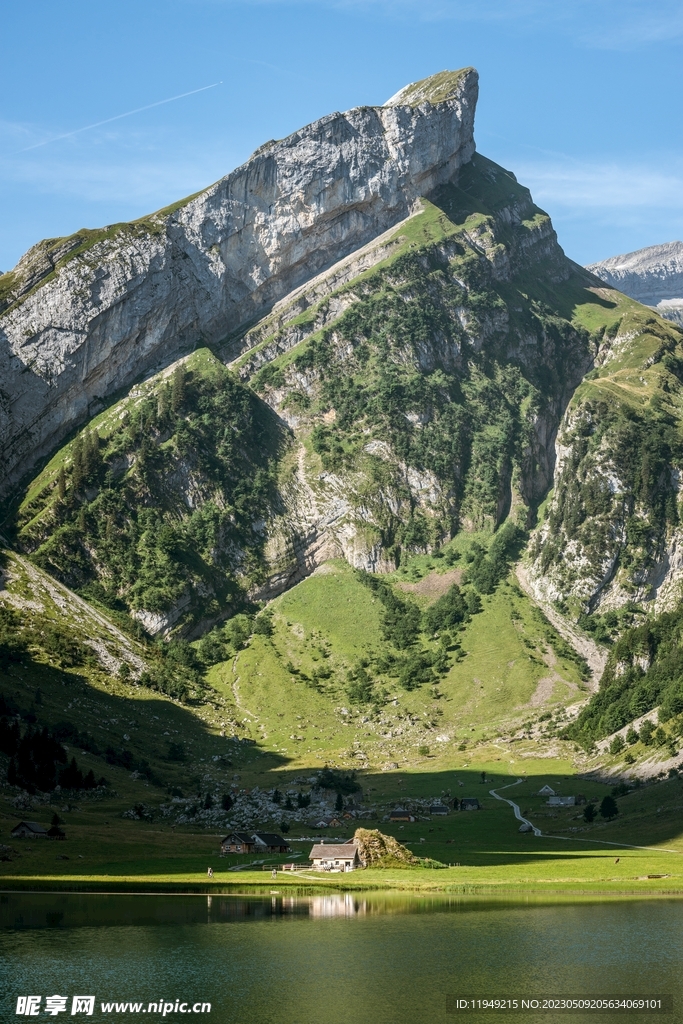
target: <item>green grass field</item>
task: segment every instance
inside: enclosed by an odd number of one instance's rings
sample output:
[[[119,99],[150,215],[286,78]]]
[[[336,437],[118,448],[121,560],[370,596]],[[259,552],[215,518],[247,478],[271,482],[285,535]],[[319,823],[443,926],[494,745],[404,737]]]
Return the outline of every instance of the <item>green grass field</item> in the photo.
[[[576,792],[579,784],[585,796],[601,798],[610,787],[541,769],[561,767],[529,761],[526,779],[505,791],[547,835],[520,834],[511,807],[489,795],[489,789],[509,785],[515,776],[498,774],[491,764],[484,784],[479,771],[392,773],[362,776],[366,798],[394,803],[406,796],[438,795],[449,790],[479,797],[483,809],[403,824],[361,819],[345,821],[343,828],[327,829],[327,840],[350,838],[358,825],[392,834],[418,856],[448,865],[442,868],[369,869],[345,875],[279,872],[273,881],[271,869],[299,852],[298,863],[305,863],[311,846],[310,828],[294,827],[289,837],[293,855],[267,857],[252,870],[229,871],[238,864],[248,865],[254,858],[220,855],[218,833],[157,823],[122,821],[114,800],[106,807],[82,806],[64,814],[67,841],[25,840],[11,843],[19,856],[2,864],[1,889],[90,889],[100,891],[236,892],[282,890],[296,892],[314,889],[387,889],[446,892],[657,894],[683,892],[683,834],[680,828],[681,782],[674,779],[645,787],[619,799],[620,813],[614,821],[584,825],[580,808],[550,809],[537,791],[546,781],[562,793]],[[1,818],[3,834],[12,823],[4,808]],[[209,865],[215,871],[213,880],[206,875]]]
[[[0,844],[2,889],[93,889],[111,891],[269,891],[272,886],[292,892],[345,887],[459,892],[554,893],[683,893],[683,789],[679,778],[647,784],[620,799],[617,819],[585,825],[580,807],[554,811],[536,793],[546,782],[557,791],[601,799],[613,785],[576,777],[587,765],[586,758],[556,736],[571,707],[586,697],[577,662],[565,656],[551,627],[509,577],[460,633],[449,672],[437,682],[406,692],[388,677],[381,680],[388,693],[378,706],[355,706],[348,700],[346,671],[380,646],[380,604],[344,562],[329,565],[273,602],[273,637],[255,636],[238,656],[211,669],[203,697],[185,704],[114,678],[92,665],[56,672],[49,664],[11,665],[2,680],[6,696],[51,726],[71,714],[102,750],[109,746],[150,762],[152,778],[107,762],[101,753],[69,747],[81,766],[109,779],[108,793],[23,802],[9,786],[0,791]],[[230,826],[197,819],[179,824],[168,810],[171,792],[181,792],[201,806],[206,794],[238,791],[307,791],[310,773],[326,765],[356,770],[364,795],[357,816],[321,833],[327,839],[350,838],[358,825],[392,833],[418,856],[456,867],[361,871],[348,876],[279,873],[275,883],[264,869],[232,871],[236,859],[219,857],[219,838]],[[446,560],[422,556],[389,579],[424,607],[454,581]],[[484,810],[403,824],[385,821],[391,808],[409,800],[430,800],[477,795]],[[71,605],[60,612],[59,601],[15,565],[8,584],[22,601],[41,600],[46,614],[71,616],[72,627],[97,639],[97,623],[78,616]],[[55,811],[63,820],[67,842],[11,840],[8,833],[21,818],[48,824]],[[549,837],[520,834],[511,807],[490,797],[489,789],[521,780],[508,794]],[[290,822],[288,839],[305,864],[316,829],[311,819]],[[270,818],[253,820],[251,827],[279,828],[287,813],[274,806]],[[138,804],[146,810],[140,821],[122,817]],[[169,756],[170,743],[182,743],[184,760]]]
[[[527,721],[550,709],[556,713],[585,695],[577,663],[555,655],[547,637],[555,631],[511,580],[501,585],[493,596],[483,598],[483,609],[459,634],[460,649],[453,652],[451,669],[434,685],[425,685],[408,693],[389,677],[378,678],[388,694],[382,709],[352,705],[347,692],[346,673],[363,658],[370,659],[381,646],[379,623],[381,604],[344,563],[335,561],[273,602],[275,632],[272,638],[257,637],[234,661],[215,666],[208,679],[225,700],[235,700],[243,724],[253,739],[261,741],[294,765],[317,765],[332,761],[348,768],[359,762],[353,741],[367,757],[359,759],[364,766],[382,765],[382,761],[419,762],[419,747],[429,747],[429,766],[444,767],[463,760],[462,752],[479,743],[512,735]],[[443,576],[445,590],[454,580],[446,565],[424,559],[404,575],[395,574],[394,581],[417,580],[436,585]],[[431,600],[416,591],[408,595],[424,606]],[[313,686],[316,673],[322,668],[331,675]]]

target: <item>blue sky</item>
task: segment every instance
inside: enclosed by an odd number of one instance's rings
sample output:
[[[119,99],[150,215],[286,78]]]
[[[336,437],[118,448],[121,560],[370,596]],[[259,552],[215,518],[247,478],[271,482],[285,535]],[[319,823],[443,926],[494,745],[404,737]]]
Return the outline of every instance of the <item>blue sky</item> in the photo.
[[[210,184],[244,160],[263,141],[281,137],[329,111],[382,102],[404,84],[443,69],[474,65],[481,75],[476,134],[478,150],[513,170],[552,217],[566,253],[581,263],[683,236],[683,141],[681,137],[683,6],[680,0],[237,0],[118,0],[114,5],[91,0],[8,0],[3,9],[3,57],[0,74],[0,269],[7,270],[37,240],[140,216]],[[190,96],[148,107],[191,91]]]

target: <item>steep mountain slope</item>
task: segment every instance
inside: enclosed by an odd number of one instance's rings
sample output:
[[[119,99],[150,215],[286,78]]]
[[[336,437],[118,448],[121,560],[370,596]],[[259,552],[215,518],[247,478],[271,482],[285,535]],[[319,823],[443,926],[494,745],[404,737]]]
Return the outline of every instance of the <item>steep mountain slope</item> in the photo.
[[[583,696],[585,667],[511,580],[505,580],[509,562],[503,552],[489,552],[469,535],[463,535],[439,557],[420,559],[380,584],[375,577],[354,571],[344,562],[332,562],[274,602],[261,616],[239,615],[204,636],[194,649],[176,642],[157,644],[135,640],[120,631],[105,612],[97,611],[20,556],[4,553],[3,589],[0,593],[0,764],[6,769],[13,752],[7,727],[30,737],[47,728],[82,772],[90,770],[108,783],[77,797],[108,816],[142,801],[151,811],[173,794],[176,804],[163,813],[179,817],[210,792],[212,800],[197,820],[215,824],[228,814],[220,805],[221,793],[231,792],[234,772],[267,773],[282,767],[379,767],[398,758],[403,764],[444,763],[489,743],[506,742],[555,717],[557,724],[568,720],[565,709]],[[27,788],[40,806],[46,786],[38,780]],[[27,781],[20,776],[3,795],[14,799]]]
[[[681,679],[683,664],[683,607],[679,604],[676,610],[637,623],[624,630],[611,649],[599,692],[571,726],[570,736],[590,742],[612,734],[635,722],[639,727],[623,733],[626,743],[617,741],[614,753],[621,754],[627,744],[636,754],[648,753],[647,748],[664,748],[670,756],[676,756],[683,733],[683,686]],[[643,728],[644,721],[636,722],[654,709],[658,709],[657,716],[650,716],[653,726]]]
[[[0,554],[0,758],[5,799],[11,800],[15,814],[47,800],[39,795],[59,785],[68,811],[70,798],[102,811],[106,817],[145,799],[151,784],[159,799],[165,787],[179,784],[181,769],[168,754],[169,737],[181,736],[188,749],[220,755],[232,741],[211,740],[210,726],[231,726],[234,717],[229,706],[219,713],[207,703],[201,679],[184,650],[172,645],[160,648],[125,634],[107,614],[94,608],[24,558],[4,549]]]
[[[566,708],[584,700],[586,668],[512,581],[505,580],[482,596],[471,582],[465,585],[472,542],[463,536],[441,559],[429,559],[422,564],[422,575],[391,575],[379,586],[376,579],[351,570],[345,562],[331,562],[272,603],[272,633],[257,636],[235,659],[216,665],[208,677],[220,692],[232,695],[238,703],[251,736],[296,764],[330,762],[341,768],[375,768],[392,764],[447,764],[489,742],[498,746],[497,755],[504,756],[513,737],[521,738],[533,723],[568,720]],[[451,554],[458,554],[457,571],[447,566]]]
[[[162,366],[199,343],[217,343],[300,284],[409,215],[416,198],[452,177],[474,152],[473,125],[478,79],[474,69],[440,74],[422,84],[418,97],[395,98],[383,107],[365,107],[324,117],[282,141],[265,143],[248,162],[206,190],[142,220],[43,242],[28,252],[13,271],[0,277],[0,431],[5,441],[0,469],[0,491],[4,491],[72,430],[100,408],[102,402],[152,368]]]
[[[594,280],[564,257],[548,219],[510,173],[478,155],[459,173],[458,183],[441,187],[395,230],[294,293],[262,321],[218,350],[224,359],[243,349],[231,368],[245,382],[241,385],[206,351],[185,362],[187,396],[179,399],[166,370],[116,403],[50,462],[29,488],[18,514],[18,541],[44,565],[84,592],[134,613],[154,633],[177,624],[197,632],[204,621],[230,614],[242,600],[276,594],[333,555],[370,570],[393,569],[407,553],[433,550],[463,528],[495,528],[510,514],[524,526],[551,483],[556,427],[583,372],[592,365],[595,343],[580,317],[594,328],[603,322],[612,305],[594,291]]]
[[[600,330],[595,369],[588,374],[574,394],[559,430],[553,492],[545,507],[545,517],[532,542],[531,578],[539,594],[559,603],[576,618],[583,613],[609,613],[639,602],[653,602],[658,610],[678,601],[681,575],[680,480],[683,457],[682,419],[683,415],[683,330],[616,292],[597,290],[604,300],[609,324]]]
[[[642,303],[656,308],[660,315],[683,326],[683,242],[675,241],[638,250],[634,252],[613,257],[591,265],[587,269],[609,284]]]
[[[266,578],[268,567],[264,557],[267,522],[278,513],[281,503],[276,489],[277,467],[292,443],[269,409],[233,377],[212,354],[203,348],[164,373],[134,388],[129,395],[96,418],[50,461],[30,487],[18,513],[19,540],[37,564],[106,607],[133,615],[151,634],[166,632],[180,618],[197,633],[204,622],[227,616],[243,605],[247,593]]]

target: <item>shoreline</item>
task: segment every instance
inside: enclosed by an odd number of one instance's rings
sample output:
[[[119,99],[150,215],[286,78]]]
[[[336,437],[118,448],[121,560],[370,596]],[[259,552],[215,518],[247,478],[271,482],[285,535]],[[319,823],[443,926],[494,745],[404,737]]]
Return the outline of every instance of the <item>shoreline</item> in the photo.
[[[113,878],[60,880],[52,878],[15,879],[0,880],[0,895],[34,894],[39,895],[116,895],[179,896],[248,896],[304,898],[325,895],[352,895],[360,897],[395,896],[419,898],[481,897],[522,900],[532,897],[548,897],[571,899],[582,897],[651,899],[656,898],[683,898],[683,886],[663,886],[660,879],[643,879],[639,888],[615,884],[614,888],[598,883],[594,886],[584,883],[560,886],[549,882],[547,886],[515,884],[494,884],[445,881],[441,884],[410,885],[401,880],[372,883],[363,882],[358,885],[320,882],[314,880],[284,881],[279,878],[266,883],[255,879],[232,884],[221,881],[210,884],[188,880],[176,883],[158,882],[148,879],[138,881],[128,878],[118,883]]]

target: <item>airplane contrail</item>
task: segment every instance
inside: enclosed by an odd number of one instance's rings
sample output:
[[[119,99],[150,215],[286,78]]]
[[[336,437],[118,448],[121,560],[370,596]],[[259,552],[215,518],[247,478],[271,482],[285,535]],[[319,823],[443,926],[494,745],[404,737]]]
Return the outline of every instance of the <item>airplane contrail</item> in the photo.
[[[43,141],[17,151],[19,153],[29,151],[66,138],[71,137],[86,131],[141,112],[211,89],[220,85],[222,81],[162,100],[144,106],[106,119],[58,136]]]

